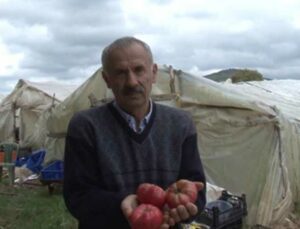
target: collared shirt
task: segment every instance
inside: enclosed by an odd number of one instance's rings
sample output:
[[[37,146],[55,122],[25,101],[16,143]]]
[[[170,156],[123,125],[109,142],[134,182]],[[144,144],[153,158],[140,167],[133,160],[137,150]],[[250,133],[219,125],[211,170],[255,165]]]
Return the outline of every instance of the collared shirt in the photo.
[[[125,119],[131,129],[137,133],[142,133],[146,126],[149,122],[152,112],[152,102],[151,100],[149,101],[150,105],[150,109],[148,113],[140,123],[140,124],[138,127],[136,121],[134,117],[123,110],[122,109],[114,100],[113,105],[124,119]]]

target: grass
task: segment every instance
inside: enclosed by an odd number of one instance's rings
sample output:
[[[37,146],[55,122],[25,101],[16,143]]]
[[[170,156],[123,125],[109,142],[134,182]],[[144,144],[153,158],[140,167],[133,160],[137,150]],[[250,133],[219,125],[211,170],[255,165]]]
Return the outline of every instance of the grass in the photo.
[[[56,186],[52,195],[49,194],[47,186],[26,185],[20,186],[9,186],[6,180],[0,183],[0,229],[73,229],[77,229],[77,222],[70,214],[65,207],[61,191],[61,186]],[[294,213],[297,217],[298,221],[300,217],[300,204],[296,202]]]
[[[64,204],[61,191],[61,186],[56,187],[52,195],[49,194],[47,186],[28,185],[18,186],[10,186],[4,181],[0,183],[0,229],[20,229],[18,228],[27,229],[77,229],[77,223],[67,210]]]

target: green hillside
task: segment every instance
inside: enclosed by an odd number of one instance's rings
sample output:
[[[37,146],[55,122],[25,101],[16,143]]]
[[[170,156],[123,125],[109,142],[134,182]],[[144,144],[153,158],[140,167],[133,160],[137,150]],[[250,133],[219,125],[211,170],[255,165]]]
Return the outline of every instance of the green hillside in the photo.
[[[243,81],[259,81],[264,80],[264,78],[262,74],[255,70],[245,69],[225,69],[227,70],[222,70],[218,72],[207,75],[204,76],[204,77],[212,80],[218,82],[222,82],[228,80],[226,79],[231,79],[233,83],[237,83]]]
[[[214,81],[219,82],[225,81],[230,78],[236,73],[240,70],[238,69],[225,69],[227,70],[222,70],[215,73],[210,74],[203,76],[206,78],[210,79]]]

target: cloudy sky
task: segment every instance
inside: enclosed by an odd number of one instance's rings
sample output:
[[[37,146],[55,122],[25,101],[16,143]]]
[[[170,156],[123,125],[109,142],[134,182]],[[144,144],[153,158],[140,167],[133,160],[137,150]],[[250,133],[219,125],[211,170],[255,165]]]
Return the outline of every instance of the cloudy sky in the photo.
[[[100,65],[100,57],[102,49],[113,40],[121,36],[130,35],[144,40],[151,46],[157,63],[171,65],[175,68],[196,74],[200,76],[209,73],[228,68],[247,68],[259,70],[267,78],[287,78],[300,79],[300,0],[228,0],[224,1],[214,0],[103,0],[0,0],[0,94],[8,94],[20,78],[36,82],[56,81],[73,84],[83,83]]]

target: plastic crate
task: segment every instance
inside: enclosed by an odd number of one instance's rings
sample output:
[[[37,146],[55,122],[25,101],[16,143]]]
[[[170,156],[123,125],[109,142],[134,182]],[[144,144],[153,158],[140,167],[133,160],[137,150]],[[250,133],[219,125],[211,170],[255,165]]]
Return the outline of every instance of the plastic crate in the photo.
[[[63,161],[55,161],[43,169],[41,171],[41,175],[40,179],[44,181],[59,181],[63,180]]]
[[[19,145],[15,143],[0,143],[0,181],[2,180],[3,172],[3,167],[7,169],[8,173],[9,180],[9,184],[12,185],[14,184],[15,174],[15,162],[17,157]]]
[[[26,164],[26,168],[27,168],[33,172],[34,173],[40,173],[43,168],[42,163],[43,163],[46,152],[44,149],[39,149],[41,150],[34,151],[29,157],[28,155],[28,159],[25,164]]]
[[[17,157],[16,161],[15,162],[15,166],[17,167],[21,167],[26,164],[29,158],[29,156],[24,156],[20,157]]]
[[[212,229],[237,229],[242,228],[243,217],[247,215],[247,210],[246,197],[243,193],[241,197],[239,196],[229,194],[226,190],[224,190],[221,197],[218,200],[207,203],[204,210],[199,215],[195,221],[204,224],[208,226]]]
[[[14,143],[1,143],[0,146],[0,164],[3,165],[14,165],[15,162],[17,157],[18,145]]]

